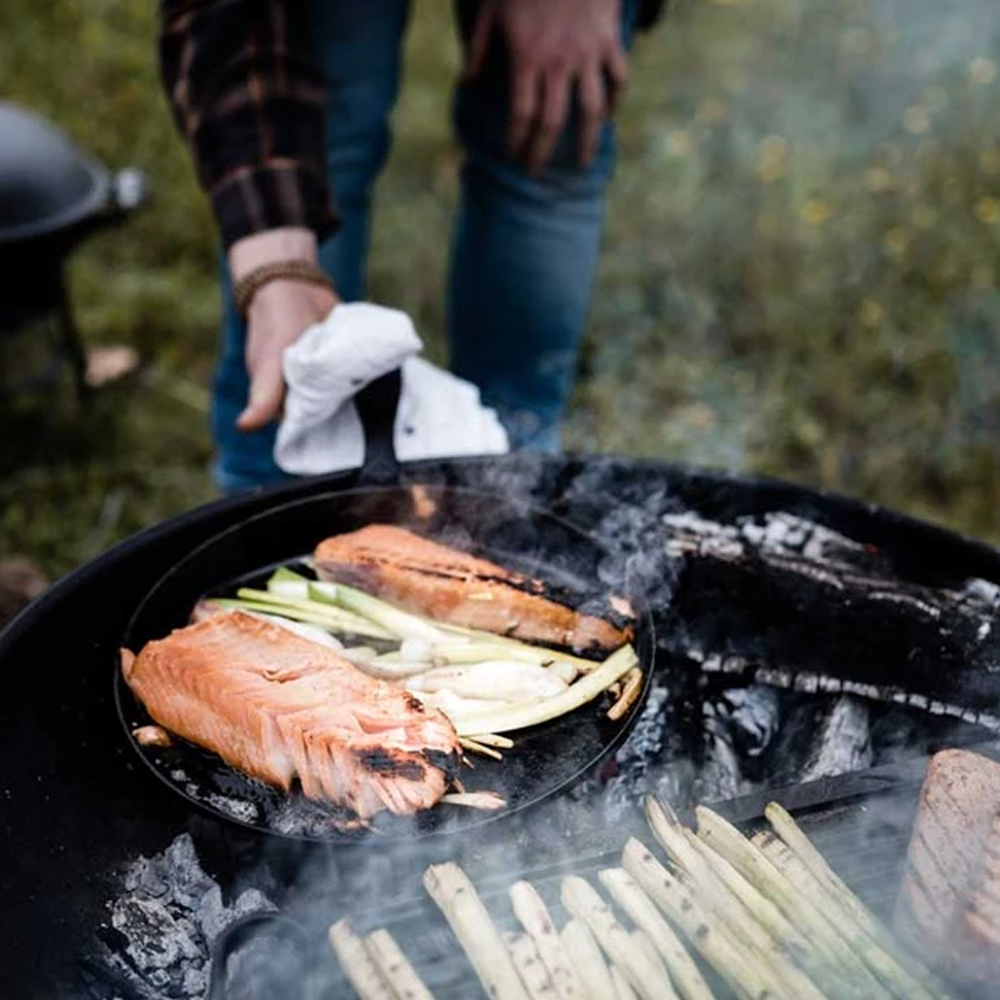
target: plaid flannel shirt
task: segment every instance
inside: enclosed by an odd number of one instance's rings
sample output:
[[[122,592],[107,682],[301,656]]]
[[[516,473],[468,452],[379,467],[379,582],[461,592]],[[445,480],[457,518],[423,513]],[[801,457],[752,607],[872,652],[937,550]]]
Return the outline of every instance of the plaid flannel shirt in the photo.
[[[255,232],[283,226],[305,226],[324,238],[337,224],[326,181],[324,138],[326,99],[323,73],[311,55],[307,0],[161,0],[160,62],[162,79],[177,125],[189,143],[201,183],[211,199],[225,246]],[[638,26],[647,28],[658,18],[664,0],[642,0]]]
[[[305,226],[323,237],[337,225],[326,182],[324,138],[326,100],[323,74],[313,59],[308,32],[308,8],[305,0],[161,0],[160,62],[163,82],[176,122],[189,143],[202,184],[211,199],[225,246],[256,232],[282,226]]]

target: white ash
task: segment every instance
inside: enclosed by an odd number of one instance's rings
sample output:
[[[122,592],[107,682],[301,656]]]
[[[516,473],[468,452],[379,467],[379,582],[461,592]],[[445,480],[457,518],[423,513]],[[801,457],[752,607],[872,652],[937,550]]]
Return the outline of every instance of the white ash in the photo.
[[[257,805],[253,801],[211,793],[206,798],[208,803],[214,807],[238,820],[248,823],[253,823],[259,819],[260,811]]]
[[[865,703],[851,696],[843,696],[838,698],[832,710],[826,718],[817,739],[815,753],[802,772],[801,781],[809,781],[865,769],[873,764],[873,751],[870,732],[870,710]]]
[[[219,885],[201,867],[191,836],[184,834],[176,838],[161,854],[137,859],[126,868],[121,876],[122,893],[110,903],[108,923],[98,935],[101,941],[99,958],[114,980],[127,982],[135,996],[155,1000],[201,1000],[208,986],[210,946],[218,934],[234,920],[251,912],[274,909],[273,903],[258,889],[248,888],[227,905]]]
[[[779,728],[781,720],[781,697],[778,690],[771,686],[754,684],[747,687],[727,690],[723,695],[724,700],[733,708],[729,721],[734,741],[743,754],[751,758],[758,757],[767,750]]]

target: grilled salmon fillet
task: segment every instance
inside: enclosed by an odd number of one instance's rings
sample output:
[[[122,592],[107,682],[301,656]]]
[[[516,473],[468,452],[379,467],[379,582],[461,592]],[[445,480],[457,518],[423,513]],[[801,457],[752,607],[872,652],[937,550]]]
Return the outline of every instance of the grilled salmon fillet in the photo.
[[[552,589],[539,581],[422,537],[398,526],[379,524],[323,540],[313,552],[317,572],[323,579],[350,584],[391,601],[409,610],[437,620],[536,642],[582,650],[611,651],[629,640],[632,634],[632,612],[625,601],[613,597],[608,604],[606,618],[583,613],[552,598]]]
[[[164,728],[215,753],[237,769],[288,791],[297,778],[306,797],[348,807],[364,820],[385,809],[407,815],[434,805],[449,787],[459,759],[458,739],[448,719],[401,689],[366,676],[337,653],[258,618],[236,611],[219,614],[146,644],[137,656],[122,650],[122,669],[127,684],[155,721]]]

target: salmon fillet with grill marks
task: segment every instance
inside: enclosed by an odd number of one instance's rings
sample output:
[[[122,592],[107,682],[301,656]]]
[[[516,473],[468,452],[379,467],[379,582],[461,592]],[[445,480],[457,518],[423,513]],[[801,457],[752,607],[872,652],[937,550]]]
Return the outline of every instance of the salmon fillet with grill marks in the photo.
[[[585,650],[611,651],[632,638],[632,611],[625,601],[613,597],[608,604],[608,619],[580,612],[550,597],[550,588],[541,582],[391,525],[371,525],[354,532],[327,538],[317,546],[313,556],[318,574],[325,579],[350,584],[391,601],[411,611],[444,622],[515,637],[522,640]]]
[[[121,651],[124,679],[153,719],[166,729],[217,754],[229,764],[268,783],[289,790],[297,778],[306,797],[349,807],[365,820],[384,808],[401,815],[432,807],[446,791],[458,764],[459,744],[453,727],[442,713],[426,707],[402,689],[368,677],[333,651],[257,618],[236,611],[219,614],[146,645],[137,656]]]

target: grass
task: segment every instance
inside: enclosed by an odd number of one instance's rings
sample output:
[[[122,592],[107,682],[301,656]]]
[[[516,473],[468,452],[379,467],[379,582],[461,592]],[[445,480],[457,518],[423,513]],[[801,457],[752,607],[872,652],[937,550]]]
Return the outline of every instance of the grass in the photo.
[[[761,471],[866,497],[998,542],[1000,527],[1000,12],[993,0],[956,0],[943,15],[933,3],[847,0],[678,1],[668,22],[640,42],[620,123],[621,164],[610,195],[605,255],[568,430],[569,446]],[[136,164],[150,174],[154,199],[128,226],[93,239],[74,257],[71,285],[87,342],[133,343],[144,359],[142,376],[101,393],[82,411],[67,392],[19,402],[0,437],[0,554],[24,552],[58,575],[132,531],[209,498],[207,408],[218,311],[212,224],[158,89],[154,66],[155,5],[147,0],[5,0],[0,18],[0,92],[57,121],[75,140],[112,167]],[[422,0],[410,32],[393,156],[378,189],[370,296],[411,311],[436,360],[443,360],[441,306],[448,224],[455,204],[457,159],[448,126],[449,87],[459,60],[446,5]]]

